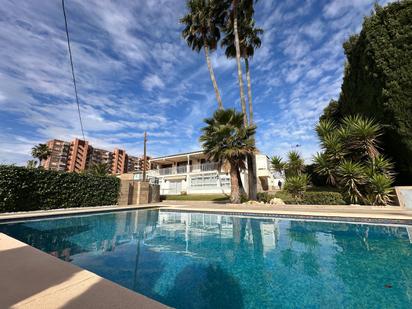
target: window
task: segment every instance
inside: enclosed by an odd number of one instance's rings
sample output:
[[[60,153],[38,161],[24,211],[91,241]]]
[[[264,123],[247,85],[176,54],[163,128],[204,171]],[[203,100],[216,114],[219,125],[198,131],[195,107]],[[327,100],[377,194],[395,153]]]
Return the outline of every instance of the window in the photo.
[[[191,178],[191,187],[200,189],[203,188],[209,188],[218,187],[218,177],[219,176],[211,174],[213,175],[205,175],[195,176]]]

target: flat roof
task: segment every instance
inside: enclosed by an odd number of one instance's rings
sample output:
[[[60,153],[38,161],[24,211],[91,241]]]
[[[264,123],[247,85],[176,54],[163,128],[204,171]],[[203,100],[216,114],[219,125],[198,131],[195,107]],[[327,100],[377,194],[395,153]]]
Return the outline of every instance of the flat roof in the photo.
[[[175,154],[163,156],[158,157],[154,157],[149,160],[150,161],[161,159],[171,158],[178,157],[186,155],[195,154],[202,154],[205,152],[201,150],[197,150],[199,151],[195,151],[182,153]]]

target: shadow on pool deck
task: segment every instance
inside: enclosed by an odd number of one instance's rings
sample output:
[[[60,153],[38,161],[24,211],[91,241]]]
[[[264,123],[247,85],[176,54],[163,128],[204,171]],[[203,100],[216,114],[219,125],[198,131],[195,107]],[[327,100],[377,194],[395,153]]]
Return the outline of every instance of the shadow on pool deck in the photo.
[[[138,294],[100,277],[95,274],[68,263],[62,261],[12,238],[4,234],[0,234],[0,289],[1,293],[0,308],[121,308],[165,308],[165,306],[142,295]]]

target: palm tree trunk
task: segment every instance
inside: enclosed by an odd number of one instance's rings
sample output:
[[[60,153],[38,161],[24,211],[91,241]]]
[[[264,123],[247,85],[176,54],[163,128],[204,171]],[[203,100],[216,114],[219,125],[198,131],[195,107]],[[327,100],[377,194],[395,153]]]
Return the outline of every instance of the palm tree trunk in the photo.
[[[246,195],[246,191],[245,190],[242,182],[240,170],[238,168],[237,171],[238,182],[240,195]]]
[[[238,173],[237,175],[238,167],[236,163],[232,162],[230,164],[230,169],[231,189],[231,199],[230,197],[231,203],[238,204],[241,202],[239,187],[238,178]]]
[[[248,177],[248,183],[249,199],[253,200],[257,200],[257,181],[256,162],[256,158],[253,154],[247,155]],[[250,70],[248,58],[245,57],[245,64],[247,83],[248,95],[249,117],[249,125],[253,125],[253,109],[252,98],[251,83]]]
[[[252,125],[253,123],[253,108],[252,99],[251,80],[250,71],[248,58],[246,56],[245,61],[246,76],[247,82],[247,90],[248,98],[249,116],[249,124]]]
[[[234,32],[235,42],[236,56],[237,68],[238,78],[240,93],[240,97],[242,112],[244,115],[244,125],[247,126],[248,122],[247,118],[246,105],[244,90],[243,76],[242,72],[240,56],[240,47],[238,31],[238,20],[237,16],[238,0],[233,0],[233,22]]]
[[[216,97],[218,103],[218,107],[219,109],[223,109],[223,106],[221,98],[217,84],[214,73],[210,58],[209,53],[209,48],[207,44],[205,42],[204,47],[206,60],[210,75],[211,80],[213,85]]]

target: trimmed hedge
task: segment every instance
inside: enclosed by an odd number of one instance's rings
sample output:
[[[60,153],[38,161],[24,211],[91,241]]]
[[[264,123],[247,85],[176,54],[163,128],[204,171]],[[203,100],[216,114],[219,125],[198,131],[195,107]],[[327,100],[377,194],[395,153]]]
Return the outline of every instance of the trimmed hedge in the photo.
[[[287,204],[296,204],[296,203],[308,205],[345,205],[346,203],[342,196],[339,192],[319,191],[308,191],[304,193],[302,198],[297,201],[286,191],[280,191],[273,194],[269,194],[265,192],[262,193],[258,193],[258,200],[264,202],[269,203],[271,199],[275,197],[283,200]]]
[[[117,177],[111,176],[101,176],[85,175],[74,173],[48,171],[41,169],[29,169],[22,167],[0,165],[0,212],[11,212],[20,211],[43,210],[61,208],[79,207],[109,205],[117,204],[120,186],[120,181]]]

